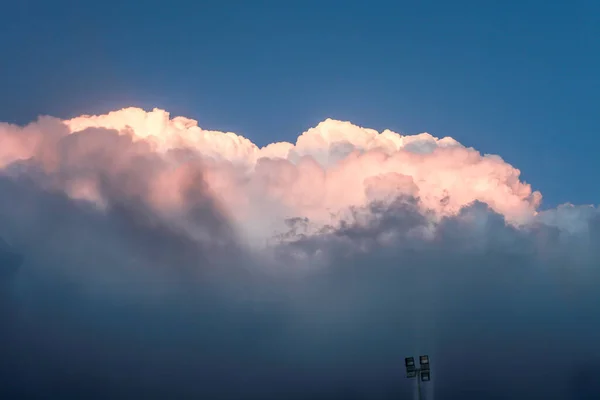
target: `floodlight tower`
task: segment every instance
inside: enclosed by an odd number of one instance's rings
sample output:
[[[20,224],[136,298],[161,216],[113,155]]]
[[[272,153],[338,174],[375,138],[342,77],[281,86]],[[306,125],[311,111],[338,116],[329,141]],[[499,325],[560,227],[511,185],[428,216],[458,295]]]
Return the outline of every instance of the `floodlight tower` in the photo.
[[[412,357],[405,358],[405,362],[407,377],[408,379],[416,378],[417,380],[418,399],[421,400],[421,390],[420,383],[421,381],[426,382],[430,381],[431,377],[430,368],[429,355],[423,355],[419,357],[420,367],[418,368],[416,367],[414,358]]]

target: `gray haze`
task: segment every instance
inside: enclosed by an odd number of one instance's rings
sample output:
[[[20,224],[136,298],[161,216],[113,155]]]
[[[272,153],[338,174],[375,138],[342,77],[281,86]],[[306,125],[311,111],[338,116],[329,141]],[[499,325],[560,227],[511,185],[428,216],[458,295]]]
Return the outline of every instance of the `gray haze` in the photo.
[[[99,177],[109,208],[101,211],[85,202],[72,200],[47,182],[53,181],[34,159],[13,165],[0,178],[0,235],[7,242],[0,250],[0,319],[0,398],[72,398],[343,399],[411,399],[412,384],[404,378],[403,357],[428,353],[433,362],[433,381],[426,386],[428,399],[600,399],[600,311],[600,249],[600,223],[594,214],[584,222],[589,229],[572,233],[542,223],[519,229],[505,225],[503,218],[479,202],[467,207],[458,216],[442,220],[429,240],[413,233],[428,223],[408,197],[386,207],[376,203],[368,210],[369,224],[354,223],[310,237],[300,237],[266,250],[247,249],[237,240],[235,230],[207,193],[195,193],[185,218],[212,235],[206,239],[195,238],[155,213],[144,203],[143,173],[160,162],[138,148],[135,168],[128,176],[104,171]],[[93,130],[68,140],[108,140]],[[84,157],[88,170],[97,171],[103,159]],[[81,170],[81,162],[71,169],[65,160],[60,169],[62,175]],[[98,145],[113,157],[118,148],[109,141]],[[15,260],[1,255],[19,253],[23,262],[14,274]],[[119,190],[138,181],[135,190]],[[120,151],[134,144],[118,144]]]

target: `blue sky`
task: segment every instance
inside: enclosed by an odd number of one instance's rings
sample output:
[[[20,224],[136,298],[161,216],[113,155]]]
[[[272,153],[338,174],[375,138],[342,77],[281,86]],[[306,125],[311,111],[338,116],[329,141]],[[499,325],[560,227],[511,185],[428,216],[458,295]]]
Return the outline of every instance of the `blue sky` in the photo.
[[[498,154],[522,171],[524,178],[545,195],[544,207],[564,202],[599,203],[600,185],[595,184],[600,162],[597,152],[600,121],[600,2],[589,0],[562,2],[529,1],[487,2],[465,1],[378,2],[354,1],[101,1],[19,1],[0,5],[0,121],[26,123],[42,113],[65,118],[85,113],[100,113],[126,106],[158,107],[199,120],[201,127],[235,131],[261,145],[278,140],[292,140],[301,132],[328,117],[349,120],[359,125],[380,129],[388,128],[405,133],[429,132],[437,136],[450,136],[483,152]]]

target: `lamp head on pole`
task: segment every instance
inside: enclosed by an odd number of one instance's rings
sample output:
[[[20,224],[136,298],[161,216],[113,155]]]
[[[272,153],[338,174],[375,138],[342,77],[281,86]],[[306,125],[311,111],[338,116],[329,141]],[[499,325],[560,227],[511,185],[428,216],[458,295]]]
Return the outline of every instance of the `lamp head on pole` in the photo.
[[[431,380],[430,361],[428,355],[421,355],[419,358],[419,368],[417,368],[414,357],[409,357],[405,358],[405,363],[407,378],[420,378],[421,381],[426,382]]]
[[[415,363],[415,361],[413,357],[407,357],[409,358],[405,358],[405,364],[406,368],[407,378],[415,378],[417,375],[417,369]]]

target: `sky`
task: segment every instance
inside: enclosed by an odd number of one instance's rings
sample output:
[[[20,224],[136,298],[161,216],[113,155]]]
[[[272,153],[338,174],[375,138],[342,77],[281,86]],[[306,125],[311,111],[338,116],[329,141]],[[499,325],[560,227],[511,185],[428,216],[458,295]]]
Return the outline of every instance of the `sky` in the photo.
[[[21,1],[1,6],[0,15],[0,328],[0,397],[20,399],[120,398],[301,399],[413,399],[413,383],[404,378],[403,357],[424,354],[431,356],[433,381],[424,385],[426,399],[598,399],[600,392],[595,373],[600,367],[599,314],[600,291],[600,190],[595,183],[599,77],[600,5],[590,0],[551,5],[533,1],[492,3],[472,2],[204,2]]]
[[[98,1],[52,1],[25,0],[3,4],[0,42],[4,58],[0,71],[0,121],[27,123],[43,113],[65,119],[82,114],[98,114],[128,106],[157,107],[198,120],[203,128],[237,132],[262,146],[275,140],[289,140],[328,117],[351,121],[359,125],[405,133],[428,132],[437,136],[450,136],[485,153],[499,154],[524,172],[524,178],[545,194],[545,205],[551,207],[568,201],[578,204],[596,203],[600,189],[589,184],[600,164],[596,155],[600,80],[599,29],[600,4],[592,0],[548,3],[532,0],[495,3],[470,1],[373,2],[347,1],[172,1],[166,6],[164,2]]]

